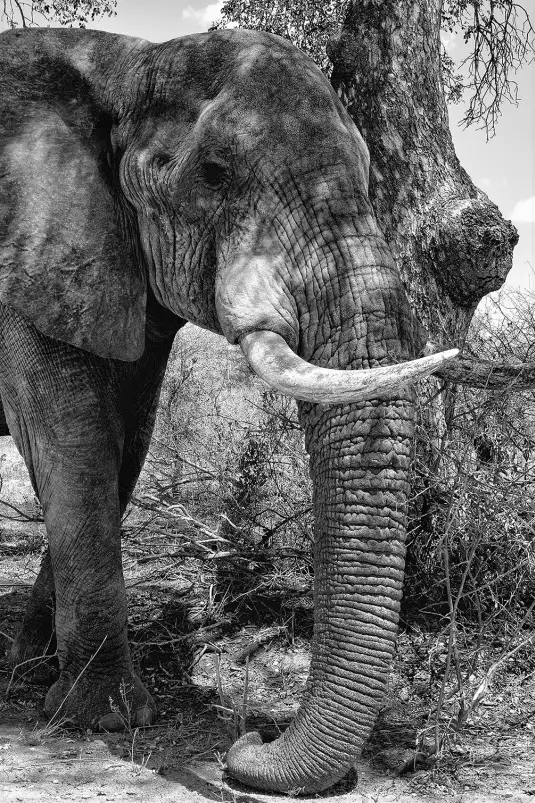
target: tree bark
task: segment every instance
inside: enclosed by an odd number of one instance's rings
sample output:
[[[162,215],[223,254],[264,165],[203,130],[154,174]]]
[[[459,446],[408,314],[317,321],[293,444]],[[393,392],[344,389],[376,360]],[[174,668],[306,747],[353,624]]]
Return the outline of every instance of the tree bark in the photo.
[[[329,42],[328,54],[333,64],[332,83],[365,139],[370,151],[370,199],[384,234],[392,250],[413,306],[432,337],[448,344],[462,344],[477,304],[483,296],[501,286],[512,264],[512,251],[518,239],[516,230],[484,193],[475,186],[457,159],[449,129],[447,108],[441,79],[440,40],[441,0],[354,0],[349,5],[340,34]]]
[[[483,296],[501,287],[512,264],[512,251],[519,237],[514,226],[503,218],[496,205],[475,186],[457,158],[451,136],[441,72],[440,28],[443,0],[351,0],[339,36],[330,40],[327,51],[333,65],[332,84],[364,137],[370,152],[369,198],[395,260],[415,312],[433,339],[446,346],[463,346],[475,308]],[[430,484],[445,481],[455,472],[445,451],[456,407],[456,385],[446,384],[444,393],[437,394],[438,380],[427,381],[418,416],[414,485],[418,491],[411,504],[411,520],[425,530],[430,522],[423,515]],[[447,371],[442,376],[456,377]]]

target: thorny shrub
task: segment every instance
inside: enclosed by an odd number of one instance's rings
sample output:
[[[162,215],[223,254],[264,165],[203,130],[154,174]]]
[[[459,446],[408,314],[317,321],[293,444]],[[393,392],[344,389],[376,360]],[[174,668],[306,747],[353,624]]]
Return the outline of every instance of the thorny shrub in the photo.
[[[311,552],[311,509],[308,464],[294,402],[268,391],[251,372],[238,350],[230,348],[222,339],[188,327],[177,339],[163,389],[155,436],[142,483],[136,494],[135,504],[152,513],[151,528],[181,528],[183,557],[200,559],[219,615],[230,613],[239,620],[258,621],[278,615],[284,621],[297,618],[310,628]]]
[[[440,389],[445,412],[442,430],[430,437],[431,428],[425,425],[430,405],[425,390],[419,394],[418,402],[425,409],[420,412],[414,451],[413,497],[411,505],[404,609],[407,616],[412,608],[437,621],[448,613],[448,581],[458,600],[456,611],[470,621],[502,628],[518,621],[535,597],[535,560],[534,537],[535,509],[535,402],[531,391],[518,392],[512,387],[500,392],[488,392],[461,387]],[[500,360],[533,361],[535,345],[534,300],[509,292],[489,301],[483,311],[475,316],[467,347],[480,357]],[[426,392],[436,391],[436,384]]]
[[[429,686],[436,750],[440,750],[452,729],[459,730],[484,697],[498,667],[515,655],[520,672],[534,669],[527,646],[533,622],[535,591],[535,555],[533,546],[535,406],[531,392],[515,392],[514,387],[500,393],[439,386],[434,381],[418,391],[419,414],[414,453],[408,539],[407,572],[401,623],[415,635],[423,630],[436,634],[428,647]],[[189,335],[175,350],[174,362],[165,384],[150,477],[160,509],[162,496],[199,517],[216,537],[203,561],[210,568],[211,593],[218,613],[246,621],[287,620],[311,604],[311,503],[307,461],[293,403],[263,389],[237,354],[219,341],[199,347]],[[533,360],[535,329],[532,299],[503,295],[475,317],[468,349],[488,358]],[[439,406],[442,426],[438,431],[433,416]],[[438,727],[445,715],[449,725]],[[213,364],[224,362],[223,372]]]
[[[402,618],[409,632],[435,632],[435,639],[428,655],[430,698],[430,722],[421,737],[434,733],[434,751],[439,752],[460,730],[487,695],[504,666],[521,680],[530,678],[535,670],[533,639],[535,596],[535,401],[532,392],[517,392],[513,386],[498,393],[443,386],[433,380],[418,392],[419,415],[414,450],[412,487],[413,495],[409,511],[408,548]],[[498,360],[533,362],[535,345],[535,299],[519,293],[504,292],[489,299],[485,308],[475,316],[466,349],[481,357]]]
[[[252,374],[238,352],[221,339],[189,328],[179,337],[163,389],[155,440],[138,502],[146,501],[156,511],[181,505],[192,520],[181,525],[193,533],[199,520],[214,534],[218,580],[227,584],[220,595],[239,595],[242,601],[261,590],[282,596],[296,590],[307,596],[311,587],[311,491],[307,461],[294,403],[267,390]],[[533,525],[535,498],[535,406],[532,392],[515,392],[514,387],[498,394],[465,388],[443,388],[433,382],[418,391],[419,416],[414,452],[403,619],[440,625],[450,617],[450,595],[457,599],[455,613],[467,621],[499,629],[519,621],[535,596]],[[535,321],[530,298],[502,294],[475,317],[468,348],[480,356],[502,359],[504,354],[520,361],[532,361],[535,348]],[[438,431],[433,417],[438,398],[443,425]]]

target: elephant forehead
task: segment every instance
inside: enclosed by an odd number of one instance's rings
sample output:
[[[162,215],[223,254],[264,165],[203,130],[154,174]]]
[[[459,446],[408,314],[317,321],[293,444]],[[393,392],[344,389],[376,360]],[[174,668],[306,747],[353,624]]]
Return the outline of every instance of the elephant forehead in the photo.
[[[265,131],[271,135],[295,135],[302,126],[308,140],[316,136],[324,138],[332,137],[333,130],[346,135],[355,128],[326,78],[309,57],[281,38],[270,34],[240,30],[226,30],[194,35],[155,46],[151,70],[150,91],[150,112],[161,117],[170,117],[175,110],[183,120],[185,115],[192,121],[202,115],[206,120],[211,112],[220,125],[228,122],[234,131],[238,127],[245,132]]]
[[[151,57],[144,102],[125,123],[125,137],[133,136],[130,121],[135,124],[135,146],[144,147],[147,154],[160,152],[172,159],[184,157],[198,148],[247,157],[247,164],[286,167],[290,166],[297,171],[326,164],[343,165],[362,187],[367,187],[369,157],[365,143],[326,78],[311,60],[291,44],[274,35],[241,30],[226,30],[194,35],[151,47]]]
[[[334,108],[332,104],[322,112],[310,100],[302,85],[278,89],[263,76],[261,85],[233,82],[219,93],[218,97],[204,104],[197,120],[196,129],[203,143],[209,140],[225,142],[238,152],[243,151],[252,153],[260,159],[272,157],[277,163],[289,161],[294,162],[299,155],[310,163],[310,155],[322,162],[323,154],[332,162],[342,162],[347,163],[367,161],[367,149],[354,127],[347,124]]]
[[[284,48],[274,52],[266,47],[257,45],[243,50],[237,59],[233,79],[224,90],[225,101],[247,110],[248,115],[254,116],[272,133],[293,135],[299,132],[300,127],[304,127],[307,138],[331,138],[334,132],[347,136],[349,122],[334,92],[324,75],[310,60],[294,48]]]
[[[241,48],[236,57],[233,70],[234,83],[240,92],[248,96],[250,102],[263,103],[266,99],[279,108],[293,108],[297,96],[306,109],[313,109],[319,114],[326,112],[330,114],[336,111],[336,97],[324,75],[311,59],[292,46],[283,45],[275,46],[270,41],[268,46],[263,42]]]

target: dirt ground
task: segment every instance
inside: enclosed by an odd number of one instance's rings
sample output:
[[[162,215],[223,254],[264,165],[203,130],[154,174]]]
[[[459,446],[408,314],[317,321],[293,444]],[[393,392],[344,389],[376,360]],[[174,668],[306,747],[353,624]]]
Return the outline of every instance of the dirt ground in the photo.
[[[278,800],[276,795],[266,795],[238,786],[224,776],[224,753],[240,730],[258,728],[272,738],[285,727],[298,706],[308,670],[309,656],[307,638],[278,623],[194,630],[192,624],[202,608],[212,604],[212,585],[199,574],[195,585],[191,565],[186,572],[168,562],[144,562],[134,539],[125,546],[125,571],[130,607],[130,637],[138,670],[158,704],[159,714],[157,726],[115,734],[72,731],[48,724],[42,713],[45,688],[24,680],[13,682],[4,656],[20,623],[44,544],[42,526],[24,523],[0,530],[0,801],[46,800],[69,801],[195,801],[206,800],[233,801]],[[447,800],[474,803],[535,801],[535,672],[521,671],[514,662],[501,674],[481,705],[438,762],[428,761],[414,771],[410,761],[418,734],[432,729],[427,715],[437,688],[429,699],[431,668],[421,661],[414,646],[416,637],[402,633],[383,713],[354,776],[320,798],[345,803],[402,803]],[[28,496],[20,502],[32,508],[32,500]],[[420,643],[429,637],[419,634]]]

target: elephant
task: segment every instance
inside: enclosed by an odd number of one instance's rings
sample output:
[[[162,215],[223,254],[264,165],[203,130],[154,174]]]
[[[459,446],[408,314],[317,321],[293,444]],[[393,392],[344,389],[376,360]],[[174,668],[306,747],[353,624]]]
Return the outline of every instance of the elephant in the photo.
[[[55,630],[60,674],[46,694],[45,707],[85,727],[119,728],[124,720],[109,700],[120,701],[121,682],[132,690],[133,725],[152,723],[156,705],[133,668],[127,640],[127,606],[121,562],[120,523],[147,453],[166,364],[175,334],[187,321],[220,334],[242,350],[252,369],[273,388],[297,398],[314,487],[315,612],[312,661],[304,702],[286,732],[267,745],[257,733],[248,733],[232,746],[226,758],[229,775],[255,788],[313,793],[333,785],[352,766],[370,732],[380,706],[393,653],[402,588],[407,497],[414,401],[411,383],[443,367],[456,350],[421,356],[424,340],[367,197],[369,157],[365,143],[326,78],[310,59],[278,36],[236,29],[187,36],[161,44],[90,30],[11,30],[0,35],[0,390],[7,427],[23,457],[43,510],[49,545],[10,658],[15,664],[41,654]]]

